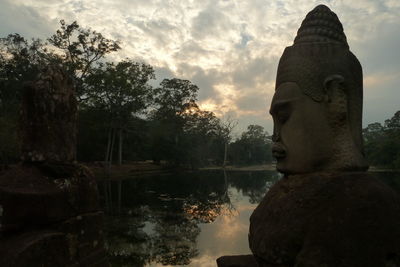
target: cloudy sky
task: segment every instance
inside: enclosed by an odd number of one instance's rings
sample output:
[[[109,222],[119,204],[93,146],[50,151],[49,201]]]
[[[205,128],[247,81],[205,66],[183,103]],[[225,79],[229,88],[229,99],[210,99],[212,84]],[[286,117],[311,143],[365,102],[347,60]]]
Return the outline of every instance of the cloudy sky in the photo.
[[[202,108],[213,111],[220,117],[231,117],[240,121],[236,131],[240,132],[250,124],[259,124],[272,132],[272,121],[267,112],[274,90],[274,82],[278,60],[285,47],[291,45],[299,27],[306,14],[318,4],[326,4],[338,15],[343,25],[351,49],[363,65],[364,75],[364,126],[375,121],[382,122],[393,115],[400,107],[400,0],[325,0],[321,1],[303,0],[125,0],[0,0],[0,37],[16,32],[26,37],[48,38],[59,26],[58,21],[64,18],[68,24],[76,19],[82,27],[89,27],[112,39],[121,41],[122,51],[114,54],[109,58],[116,61],[127,57],[154,65],[158,79],[176,77],[190,80],[199,86],[199,103]]]

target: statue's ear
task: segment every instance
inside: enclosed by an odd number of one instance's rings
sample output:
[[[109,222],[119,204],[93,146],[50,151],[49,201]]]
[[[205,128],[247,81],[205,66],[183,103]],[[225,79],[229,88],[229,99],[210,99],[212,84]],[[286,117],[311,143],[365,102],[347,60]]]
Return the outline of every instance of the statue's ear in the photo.
[[[334,94],[338,93],[338,89],[341,90],[345,89],[344,88],[343,84],[344,82],[344,78],[342,75],[336,74],[331,74],[333,75],[329,75],[324,81],[325,98],[327,102],[331,102],[332,98]]]

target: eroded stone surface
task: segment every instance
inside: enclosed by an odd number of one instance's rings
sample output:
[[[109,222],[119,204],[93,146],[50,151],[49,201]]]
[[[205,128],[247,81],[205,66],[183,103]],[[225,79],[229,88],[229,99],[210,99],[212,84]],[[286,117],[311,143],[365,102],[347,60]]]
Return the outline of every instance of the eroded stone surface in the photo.
[[[42,170],[35,165],[31,166],[19,166],[13,168],[0,177],[0,203],[3,209],[1,223],[2,223],[1,232],[15,230],[25,227],[39,226],[62,221],[82,213],[92,212],[99,210],[97,186],[93,176],[88,173],[85,167],[73,163],[70,168],[75,167],[74,171],[70,173],[69,177],[60,178],[49,176],[48,172]]]
[[[72,266],[72,262],[69,256],[68,249],[68,245],[66,237],[64,233],[53,231],[32,231],[14,235],[8,238],[2,238],[0,245],[0,266],[5,267],[30,266],[34,267],[51,266],[59,266],[61,267]]]
[[[22,159],[26,162],[42,162],[46,161],[67,162],[75,161],[76,155],[76,142],[77,102],[75,96],[75,90],[71,80],[63,69],[57,66],[48,66],[40,75],[37,80],[26,84],[24,90],[20,119],[20,132]]]
[[[227,256],[223,256],[217,259],[217,263],[218,267],[252,267],[257,266],[257,263],[253,255],[249,254],[251,255],[247,255]]]
[[[262,262],[275,265],[284,264],[291,266],[386,266],[387,262],[394,259],[397,265],[392,266],[400,266],[400,231],[399,227],[400,217],[400,199],[396,192],[369,174],[363,173],[342,173],[332,174],[323,173],[319,174],[299,175],[283,178],[273,186],[251,216],[249,239],[251,250]]]

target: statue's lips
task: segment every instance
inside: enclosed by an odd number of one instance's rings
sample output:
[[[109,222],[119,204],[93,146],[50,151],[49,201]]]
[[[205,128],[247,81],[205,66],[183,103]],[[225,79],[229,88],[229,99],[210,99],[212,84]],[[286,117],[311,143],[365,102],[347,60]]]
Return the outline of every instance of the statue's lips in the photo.
[[[272,154],[275,158],[279,160],[280,159],[282,159],[286,157],[286,152],[284,148],[283,148],[281,144],[277,143],[274,143],[272,147]]]

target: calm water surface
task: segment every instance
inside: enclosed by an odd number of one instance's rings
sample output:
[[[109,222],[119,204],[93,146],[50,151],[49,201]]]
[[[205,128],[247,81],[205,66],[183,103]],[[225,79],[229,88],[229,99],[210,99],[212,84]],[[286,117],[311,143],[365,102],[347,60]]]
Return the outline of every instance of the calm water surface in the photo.
[[[106,213],[105,224],[106,245],[112,266],[199,266],[203,267],[216,266],[215,260],[221,255],[244,254],[250,253],[247,237],[250,216],[252,212],[268,190],[280,177],[279,173],[270,171],[246,172],[200,171],[200,172],[129,179],[118,181],[107,181],[99,185],[101,195]],[[379,173],[384,181],[396,189],[400,190],[400,175],[396,173]]]

